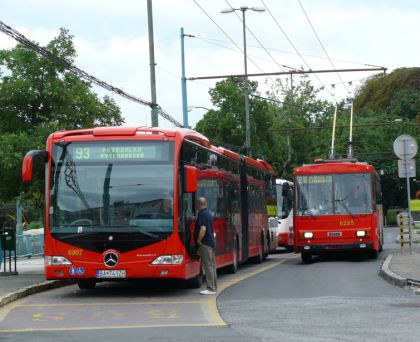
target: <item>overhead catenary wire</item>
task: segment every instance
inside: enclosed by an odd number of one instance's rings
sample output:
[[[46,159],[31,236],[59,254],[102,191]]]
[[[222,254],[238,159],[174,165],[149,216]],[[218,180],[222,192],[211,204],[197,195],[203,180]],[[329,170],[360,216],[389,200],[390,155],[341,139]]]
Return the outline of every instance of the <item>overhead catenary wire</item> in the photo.
[[[202,11],[222,32],[242,53],[244,53],[243,49],[225,32],[221,26],[216,23],[216,22],[207,12],[196,0],[192,0]],[[264,71],[255,61],[254,62],[251,58],[247,57],[261,72],[265,72]],[[275,81],[271,79],[274,83],[275,83]]]
[[[346,60],[342,59],[332,58],[333,61],[351,64],[361,65],[371,67],[381,67],[381,66],[365,63],[353,61]],[[232,44],[232,42],[224,40],[214,38],[199,36],[194,36],[194,38],[196,38],[200,40],[211,42],[217,42],[221,43]],[[298,53],[291,51],[285,50],[268,47],[267,50],[277,52],[296,55]],[[313,58],[322,59],[328,59],[327,57],[308,54],[301,53],[302,56]],[[263,49],[261,48],[263,47],[250,44],[246,45],[254,48]],[[224,45],[219,45],[222,46]]]
[[[264,0],[260,0],[263,5],[274,21],[279,29],[296,52],[300,58],[310,71],[311,68],[305,59],[302,55],[288,36],[271,11],[266,4]],[[337,101],[334,94],[327,88],[325,88],[330,94],[334,100],[336,103]],[[315,75],[315,78],[323,85],[325,84],[320,80],[318,76]]]
[[[137,97],[127,93],[121,89],[111,85],[84,71],[80,69],[68,61],[54,54],[46,48],[42,47],[26,38],[26,37],[0,20],[0,31],[11,37],[25,46],[35,51],[46,58],[53,61],[79,77],[95,84],[103,88],[142,105],[150,107],[155,106],[159,115],[166,119],[178,127],[183,127],[183,125],[169,114],[162,109],[158,104],[153,104],[149,101],[143,100]]]
[[[286,65],[282,65],[279,63],[277,61],[272,55],[265,47],[252,31],[246,24],[245,26],[247,30],[254,38],[258,43],[263,50],[268,54],[271,59],[280,69],[284,71],[284,67],[285,68],[296,69],[294,68]],[[242,24],[242,19],[235,10],[234,12],[236,16],[241,22]],[[225,1],[232,10],[234,10],[234,7],[230,4],[228,0],[225,0]]]
[[[298,2],[310,26],[324,52],[328,59],[333,69],[336,69],[334,64],[333,62],[320,39],[311,21],[300,0],[298,0]],[[337,71],[337,75],[342,83],[343,83],[349,95],[351,95],[351,93],[345,84],[340,74]]]

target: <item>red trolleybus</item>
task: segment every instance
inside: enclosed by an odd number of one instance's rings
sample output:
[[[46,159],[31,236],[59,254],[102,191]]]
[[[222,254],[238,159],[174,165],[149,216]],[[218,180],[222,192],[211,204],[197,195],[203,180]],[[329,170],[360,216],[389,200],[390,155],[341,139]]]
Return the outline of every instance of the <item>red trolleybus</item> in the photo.
[[[383,236],[383,218],[379,177],[373,166],[350,159],[334,160],[320,161],[314,164],[295,168],[294,173],[295,197],[294,220],[294,232],[295,252],[300,252],[304,263],[311,262],[312,255],[338,251],[351,251],[366,252],[370,258],[377,258],[378,252],[382,250]]]
[[[238,265],[252,257],[261,262],[268,253],[268,218],[266,202],[275,203],[275,181],[273,169],[266,163],[237,154],[225,149],[212,146],[208,139],[196,132],[188,129],[177,129],[110,127],[57,132],[50,135],[47,141],[46,151],[31,151],[24,157],[22,175],[24,181],[31,181],[34,158],[41,157],[46,163],[45,275],[47,279],[75,279],[81,288],[93,288],[97,282],[108,280],[121,280],[129,278],[167,278],[184,279],[193,287],[201,287],[202,275],[200,261],[195,259],[192,232],[195,223],[187,220],[195,212],[195,198],[204,195],[214,216],[214,227],[217,245],[216,256],[217,267],[228,267],[231,272],[235,272]]]

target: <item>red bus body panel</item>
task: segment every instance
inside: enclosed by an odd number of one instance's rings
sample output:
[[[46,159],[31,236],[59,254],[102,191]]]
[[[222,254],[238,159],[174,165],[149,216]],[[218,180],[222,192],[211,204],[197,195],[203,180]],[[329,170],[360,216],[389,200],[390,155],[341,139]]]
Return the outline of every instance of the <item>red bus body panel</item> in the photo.
[[[372,250],[379,251],[381,247],[383,223],[383,219],[382,206],[372,203],[373,212],[369,214],[348,214],[326,215],[309,215],[303,216],[297,215],[297,200],[296,196],[297,190],[297,186],[296,176],[303,175],[328,175],[350,173],[370,173],[373,185],[373,175],[375,172],[373,166],[363,163],[337,162],[327,162],[323,163],[307,165],[295,168],[294,172],[295,182],[294,218],[294,235],[295,253],[302,252],[302,251],[315,254],[321,254],[326,252],[341,251],[367,251]],[[357,236],[356,232],[362,230],[366,232],[366,236],[362,237]],[[304,237],[304,233],[313,233],[313,238],[307,238]],[[372,184],[372,202],[374,197]]]
[[[190,279],[198,275],[200,271],[200,261],[190,258],[180,237],[179,230],[179,203],[180,183],[178,169],[181,147],[185,139],[193,140],[217,153],[221,153],[233,159],[239,160],[237,154],[222,148],[218,148],[211,145],[207,138],[192,130],[173,128],[165,129],[145,127],[132,128],[122,127],[97,128],[58,132],[51,134],[47,140],[46,147],[47,152],[51,153],[54,144],[61,142],[118,141],[142,140],[155,141],[165,140],[174,142],[174,189],[173,208],[174,218],[173,233],[165,240],[126,252],[121,253],[115,252],[119,259],[118,265],[112,270],[126,270],[126,278],[165,278]],[[89,251],[55,239],[50,234],[50,209],[51,167],[52,161],[50,157],[47,164],[45,229],[45,257],[54,256],[62,256],[70,261],[72,265],[45,265],[45,273],[46,279],[94,279],[98,281],[103,279],[96,279],[96,271],[108,269],[104,262],[104,256],[109,250],[102,253]],[[217,247],[216,260],[217,269],[232,264],[234,259],[233,249],[229,247],[227,242],[236,240],[239,245],[241,240],[241,220],[239,216],[231,218],[231,228],[227,218],[214,218],[214,227]],[[257,256],[260,251],[260,237],[262,233],[268,230],[268,221],[267,212],[250,217],[249,228],[249,256]],[[182,255],[184,260],[178,265],[153,265],[152,260],[161,255]],[[270,172],[274,171],[268,164],[245,157],[246,163]],[[211,177],[222,179],[227,178],[223,172],[215,172]],[[240,245],[238,259],[242,260],[242,247]],[[208,178],[211,172],[207,171],[204,176]],[[193,231],[194,222],[189,226]],[[200,179],[200,170],[196,176]],[[26,161],[24,167],[29,167]]]

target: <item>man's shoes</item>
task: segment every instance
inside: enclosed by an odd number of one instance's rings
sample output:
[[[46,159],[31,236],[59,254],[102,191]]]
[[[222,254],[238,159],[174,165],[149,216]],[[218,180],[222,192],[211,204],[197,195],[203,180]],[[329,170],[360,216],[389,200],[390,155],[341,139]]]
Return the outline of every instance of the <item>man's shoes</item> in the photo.
[[[216,293],[216,291],[213,291],[208,289],[206,290],[200,291],[200,294],[205,295],[215,295]]]

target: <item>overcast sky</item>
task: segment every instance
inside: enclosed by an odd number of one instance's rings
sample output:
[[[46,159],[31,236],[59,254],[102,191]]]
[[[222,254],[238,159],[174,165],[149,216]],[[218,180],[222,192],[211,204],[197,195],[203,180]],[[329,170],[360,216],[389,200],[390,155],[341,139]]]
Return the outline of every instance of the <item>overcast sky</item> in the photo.
[[[364,68],[367,64],[386,67],[391,72],[394,68],[419,66],[420,46],[420,0],[410,0],[280,0],[153,0],[154,34],[157,87],[157,101],[161,107],[176,119],[182,123],[180,29],[184,26],[185,33],[196,36],[185,40],[186,67],[187,77],[234,74],[243,74],[242,29],[242,22],[234,13],[226,14],[219,13],[222,9],[247,5],[267,9],[263,13],[246,11],[246,23],[251,32],[247,32],[248,73],[273,72],[281,71],[279,65],[316,70],[333,68],[309,23],[306,14],[335,68]],[[78,56],[75,63],[79,68],[139,98],[150,101],[150,83],[147,8],[147,0],[0,0],[0,20],[17,30],[28,38],[44,45],[58,35],[60,27],[66,27],[73,36]],[[314,86],[326,86],[319,96],[330,101],[339,100],[354,92],[358,84],[373,73],[361,72],[310,76]],[[94,86],[93,90],[101,96],[107,94],[113,97],[121,109],[127,125],[150,125],[150,109]],[[208,91],[216,82],[212,80],[188,81],[188,106],[212,108]],[[189,124],[193,127],[205,112],[203,108],[193,108],[189,113]],[[17,42],[0,32],[0,49],[13,47]],[[170,123],[159,116],[159,126],[169,127]],[[262,93],[265,89],[265,77],[258,77]]]

